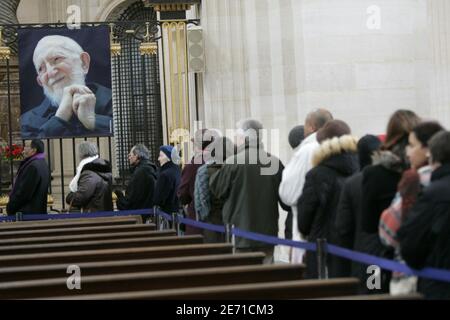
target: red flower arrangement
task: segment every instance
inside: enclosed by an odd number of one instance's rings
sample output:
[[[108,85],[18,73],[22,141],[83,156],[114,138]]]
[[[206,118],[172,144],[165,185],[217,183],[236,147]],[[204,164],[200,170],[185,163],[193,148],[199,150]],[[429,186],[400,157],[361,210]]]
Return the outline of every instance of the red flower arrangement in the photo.
[[[23,158],[22,154],[23,150],[23,146],[15,144],[12,144],[11,147],[8,145],[4,146],[0,146],[0,155],[3,160],[20,160]]]

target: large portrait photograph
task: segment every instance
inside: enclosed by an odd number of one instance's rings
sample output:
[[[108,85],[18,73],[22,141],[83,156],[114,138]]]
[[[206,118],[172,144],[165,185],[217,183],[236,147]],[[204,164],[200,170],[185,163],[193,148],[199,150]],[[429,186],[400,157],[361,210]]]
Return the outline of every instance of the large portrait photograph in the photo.
[[[26,28],[18,30],[19,42],[19,66],[21,111],[20,122],[22,139],[43,138],[57,138],[107,136],[113,136],[113,120],[111,78],[111,66],[109,42],[109,31],[107,26],[98,26],[71,30],[66,28]]]

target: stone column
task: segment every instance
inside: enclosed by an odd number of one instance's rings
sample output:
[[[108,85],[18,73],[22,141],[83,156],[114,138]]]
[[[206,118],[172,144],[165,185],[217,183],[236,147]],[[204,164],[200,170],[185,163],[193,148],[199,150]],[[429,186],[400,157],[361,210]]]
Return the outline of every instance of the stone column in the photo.
[[[446,0],[428,0],[429,37],[430,41],[431,59],[431,99],[430,114],[433,119],[437,119],[445,126],[449,129],[450,123],[450,3]]]

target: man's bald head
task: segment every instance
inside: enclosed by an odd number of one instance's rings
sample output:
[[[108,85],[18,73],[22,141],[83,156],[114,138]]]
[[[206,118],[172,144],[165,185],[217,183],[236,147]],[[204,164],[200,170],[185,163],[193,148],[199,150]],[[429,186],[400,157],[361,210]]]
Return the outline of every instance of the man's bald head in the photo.
[[[331,112],[325,109],[318,109],[309,113],[307,116],[305,120],[305,124],[304,129],[305,137],[315,132],[316,132],[324,126],[328,121],[333,120],[333,116],[332,116]]]

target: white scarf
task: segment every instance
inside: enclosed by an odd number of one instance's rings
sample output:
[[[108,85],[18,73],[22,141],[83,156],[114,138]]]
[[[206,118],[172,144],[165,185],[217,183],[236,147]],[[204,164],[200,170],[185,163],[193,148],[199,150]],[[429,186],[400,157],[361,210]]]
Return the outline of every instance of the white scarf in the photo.
[[[78,188],[78,181],[80,177],[83,167],[87,164],[94,161],[95,160],[100,157],[97,155],[95,156],[86,158],[80,161],[79,165],[77,167],[76,174],[72,180],[69,185],[69,188],[71,192],[77,192]]]

